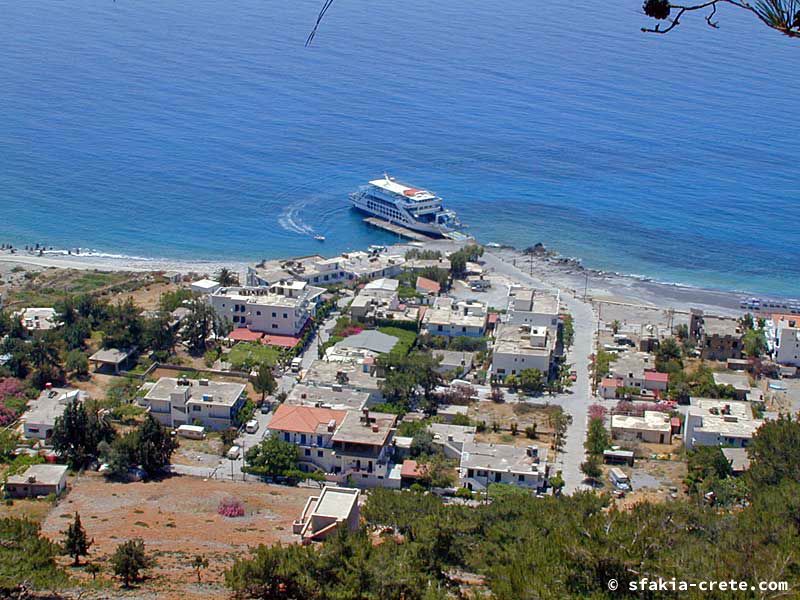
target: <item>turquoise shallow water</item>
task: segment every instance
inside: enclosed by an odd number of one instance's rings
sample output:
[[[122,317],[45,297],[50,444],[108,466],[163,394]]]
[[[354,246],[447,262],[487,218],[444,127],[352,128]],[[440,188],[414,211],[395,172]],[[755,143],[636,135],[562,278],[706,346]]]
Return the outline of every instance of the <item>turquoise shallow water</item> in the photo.
[[[495,3],[336,0],[313,47],[302,47],[321,2],[309,0],[174,1],[91,0],[81,4],[0,2],[0,241],[87,247],[110,253],[153,257],[249,259],[320,251],[330,253],[392,240],[392,236],[366,227],[346,203],[347,192],[385,171],[442,194],[480,240],[527,245],[540,241],[566,255],[581,256],[589,266],[694,285],[800,296],[798,108],[800,43],[780,37],[727,7],[719,11],[722,30],[709,30],[699,18],[662,37],[642,34],[638,1],[613,5],[577,0],[569,10],[517,0]],[[328,237],[324,245],[312,239],[316,232]]]

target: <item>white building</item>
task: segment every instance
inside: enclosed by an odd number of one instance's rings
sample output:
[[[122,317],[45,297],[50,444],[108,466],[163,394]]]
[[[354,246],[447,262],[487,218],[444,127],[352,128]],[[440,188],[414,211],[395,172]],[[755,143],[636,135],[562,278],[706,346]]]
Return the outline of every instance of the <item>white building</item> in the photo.
[[[747,445],[752,438],[756,430],[763,424],[763,420],[754,418],[752,412],[751,405],[747,402],[701,398],[691,398],[691,404],[688,408],[684,428],[684,445],[688,451],[696,446],[716,446],[743,447]]]
[[[535,327],[546,327],[555,335],[559,320],[560,298],[559,291],[554,294],[525,287],[513,286],[509,290],[508,308],[504,321],[514,325],[529,325]]]
[[[329,386],[322,386],[299,384],[295,385],[287,397],[285,403],[295,405],[312,406],[340,410],[353,410],[360,411],[367,407],[370,400],[370,394],[344,387],[335,383]]]
[[[538,491],[543,490],[546,485],[548,470],[545,464],[546,450],[533,445],[526,448],[520,448],[510,445],[481,443],[468,441],[463,444],[459,472],[460,485],[474,491],[486,490],[491,483],[509,484],[529,488]]]
[[[221,286],[219,282],[211,279],[201,279],[190,284],[190,288],[192,292],[201,295],[211,294],[217,291]]]
[[[778,364],[793,366],[800,366],[800,327],[800,317],[781,315],[773,319],[773,325],[772,329],[774,332],[773,351],[775,360]]]
[[[611,431],[613,439],[630,440],[639,440],[650,443],[659,444],[671,444],[671,420],[668,414],[657,411],[645,411],[643,416],[612,415],[611,420]]]
[[[547,376],[549,372],[555,343],[555,339],[549,328],[542,326],[500,324],[495,335],[495,339],[492,356],[491,375],[499,380],[503,380],[509,375],[517,375],[522,371],[528,369],[537,369]]]
[[[309,286],[305,281],[282,281],[269,287],[241,287],[221,288],[210,296],[211,305],[220,317],[229,319],[235,328],[245,327],[252,331],[276,335],[296,336],[303,330],[310,318],[314,316],[318,301],[324,290],[320,288]]]
[[[456,301],[448,297],[437,297],[432,306],[426,311],[422,321],[423,327],[423,332],[433,336],[456,337],[481,337],[485,335],[487,320],[487,308],[484,303],[472,300]]]
[[[212,381],[205,379],[196,380],[162,377],[146,391],[145,396],[138,399],[139,404],[145,407],[162,424],[171,428],[176,428],[182,425],[198,424],[212,430],[220,430],[233,426],[235,418],[245,401],[244,395],[245,385],[231,382]]]
[[[281,404],[275,412],[268,426],[270,431],[285,441],[298,445],[300,466],[306,470],[321,470],[329,480],[361,487],[394,486],[388,478],[391,470],[392,440],[395,430],[396,415],[369,412],[368,408],[361,411],[327,409],[318,407]]]
[[[29,331],[44,331],[52,329],[59,325],[56,318],[57,312],[52,308],[28,308],[16,313],[16,314],[25,329]]]
[[[465,443],[474,441],[474,437],[476,433],[476,427],[472,426],[464,426],[441,423],[431,423],[428,427],[428,431],[433,435],[433,443],[441,447],[446,457],[453,459],[460,459]]]
[[[248,267],[247,282],[249,286],[269,286],[281,280],[289,278],[306,281],[310,284],[317,285],[349,284],[364,279],[395,277],[401,272],[405,260],[403,256],[376,252],[354,251],[327,259],[319,255],[308,256],[285,260],[276,260],[264,261],[253,267]]]
[[[50,439],[54,428],[56,419],[62,416],[67,405],[75,401],[83,401],[83,393],[76,389],[47,387],[36,400],[31,400],[28,404],[28,409],[21,418],[23,425],[23,436],[28,439],[34,439],[46,441]]]
[[[358,528],[360,515],[358,503],[359,495],[359,489],[324,486],[320,495],[309,497],[299,518],[293,522],[293,533],[300,535],[302,543],[306,544],[312,541],[321,541],[343,527],[353,532]]]
[[[10,476],[8,477],[4,487],[5,495],[15,498],[31,498],[51,495],[59,496],[67,487],[67,465],[36,464],[28,467],[24,473]]]

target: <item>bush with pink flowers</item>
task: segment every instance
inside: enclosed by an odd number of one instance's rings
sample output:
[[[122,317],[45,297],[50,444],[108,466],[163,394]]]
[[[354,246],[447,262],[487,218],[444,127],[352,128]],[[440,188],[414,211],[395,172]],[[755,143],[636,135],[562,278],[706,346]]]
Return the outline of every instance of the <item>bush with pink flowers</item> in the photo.
[[[245,508],[243,503],[238,499],[231,497],[227,497],[220,501],[218,508],[218,514],[223,516],[233,518],[245,516]]]

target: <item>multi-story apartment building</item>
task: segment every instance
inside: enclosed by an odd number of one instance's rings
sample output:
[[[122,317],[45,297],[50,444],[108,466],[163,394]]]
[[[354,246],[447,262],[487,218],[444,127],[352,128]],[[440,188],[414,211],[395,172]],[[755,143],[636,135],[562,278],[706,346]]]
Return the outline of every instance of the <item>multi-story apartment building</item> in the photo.
[[[301,333],[308,322],[315,314],[318,301],[324,290],[320,288],[311,286],[304,281],[282,281],[269,287],[238,287],[222,288],[210,295],[210,302],[218,316],[230,320],[235,328],[246,328],[253,331],[276,335],[296,336]]]

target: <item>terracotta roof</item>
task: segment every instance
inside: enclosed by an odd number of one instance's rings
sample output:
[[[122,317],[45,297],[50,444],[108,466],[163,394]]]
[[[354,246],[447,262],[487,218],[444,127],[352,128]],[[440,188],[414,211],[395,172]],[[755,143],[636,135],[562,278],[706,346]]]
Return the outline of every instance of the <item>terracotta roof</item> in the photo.
[[[424,469],[414,460],[407,459],[402,462],[401,468],[401,477],[406,478],[420,478],[425,474],[423,473]]]
[[[421,276],[418,276],[416,283],[416,289],[422,289],[429,292],[437,294],[440,292],[441,287],[439,283]]]
[[[270,430],[275,430],[314,434],[327,429],[328,423],[334,420],[336,429],[344,419],[348,411],[296,405],[281,404],[275,412],[268,426]]]
[[[622,385],[622,381],[620,379],[612,378],[606,378],[601,381],[601,387],[619,387]]]
[[[644,376],[645,381],[650,381],[668,383],[669,379],[668,373],[662,373],[654,371],[645,371]]]
[[[488,318],[488,323],[491,324],[495,324],[498,322],[499,318],[499,314],[497,313],[489,313]]]
[[[265,335],[261,342],[266,345],[277,346],[288,348],[292,348],[299,343],[300,339],[292,336],[278,335]]]
[[[228,339],[236,341],[256,341],[261,339],[265,335],[261,332],[252,331],[246,328],[236,328],[228,335]]]

